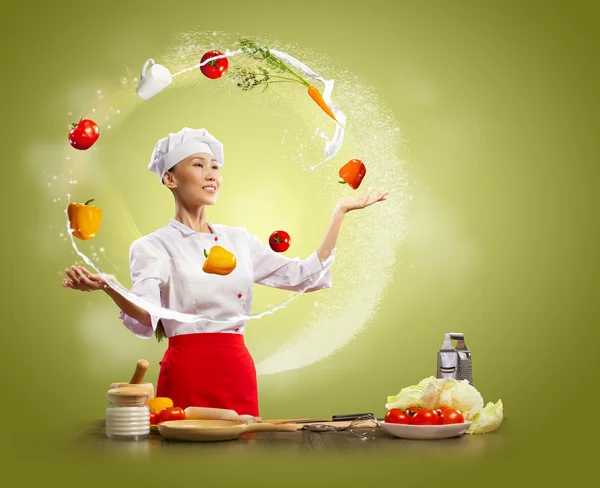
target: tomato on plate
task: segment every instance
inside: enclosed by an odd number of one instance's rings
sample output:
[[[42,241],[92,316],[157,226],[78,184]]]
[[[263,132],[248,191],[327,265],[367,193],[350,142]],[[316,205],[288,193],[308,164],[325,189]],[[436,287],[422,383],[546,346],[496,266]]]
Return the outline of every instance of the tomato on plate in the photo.
[[[200,67],[201,72],[210,79],[216,79],[221,77],[227,71],[228,67],[228,60],[226,56],[222,58],[212,60]],[[205,53],[201,59],[201,63],[203,63],[208,59],[218,56],[222,56],[224,54],[218,51],[214,50]]]
[[[160,411],[158,415],[158,419],[159,423],[172,420],[185,420],[185,413],[183,409],[179,407],[169,407],[171,408],[166,408]]]
[[[422,407],[414,406],[410,406],[404,410],[406,414],[410,417],[414,416],[421,408]]]
[[[406,424],[410,424],[410,418],[408,414],[402,410],[398,408],[391,408],[386,414],[384,419],[385,423]]]
[[[411,424],[416,425],[440,425],[440,420],[438,414],[434,410],[428,409],[424,409],[417,411],[414,415],[411,420]]]
[[[440,424],[449,424],[464,423],[464,416],[459,410],[451,408],[446,408],[442,413],[440,417]]]
[[[441,406],[436,409],[435,410],[437,414],[441,416],[442,413],[447,409],[452,408],[448,406]]]
[[[284,252],[288,250],[291,244],[291,239],[288,233],[282,230],[278,230],[273,232],[269,238],[269,244],[272,250],[276,252]]]
[[[85,150],[92,146],[95,143],[99,136],[99,129],[96,123],[89,119],[82,119],[77,123],[73,123],[68,136],[69,143],[76,149],[81,150]]]
[[[153,425],[157,425],[159,421],[159,417],[157,413],[151,412],[150,415],[150,424]]]

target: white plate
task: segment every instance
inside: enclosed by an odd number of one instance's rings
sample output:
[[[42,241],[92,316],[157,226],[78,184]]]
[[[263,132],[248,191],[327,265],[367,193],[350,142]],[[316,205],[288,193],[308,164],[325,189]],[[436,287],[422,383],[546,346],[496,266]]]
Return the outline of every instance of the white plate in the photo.
[[[383,431],[389,435],[402,438],[413,439],[442,439],[456,437],[465,434],[471,424],[470,420],[459,424],[433,425],[419,425],[401,424],[387,423],[379,421]]]

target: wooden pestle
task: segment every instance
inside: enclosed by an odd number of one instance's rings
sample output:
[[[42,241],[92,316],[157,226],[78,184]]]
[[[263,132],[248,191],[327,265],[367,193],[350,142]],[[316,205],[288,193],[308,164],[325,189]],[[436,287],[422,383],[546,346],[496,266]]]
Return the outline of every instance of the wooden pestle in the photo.
[[[149,367],[148,361],[144,359],[140,359],[137,364],[135,371],[129,383],[132,384],[141,384],[146,372]]]

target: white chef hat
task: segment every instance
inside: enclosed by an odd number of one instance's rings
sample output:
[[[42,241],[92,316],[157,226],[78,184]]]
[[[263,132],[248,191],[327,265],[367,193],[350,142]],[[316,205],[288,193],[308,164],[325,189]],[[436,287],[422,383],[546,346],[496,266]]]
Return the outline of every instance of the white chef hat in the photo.
[[[219,169],[224,164],[223,153],[223,145],[216,139],[205,129],[200,129],[196,130],[185,127],[177,133],[171,133],[166,137],[159,140],[156,145],[152,154],[148,169],[156,173],[161,183],[165,172],[190,155],[202,152],[213,155],[217,161]]]

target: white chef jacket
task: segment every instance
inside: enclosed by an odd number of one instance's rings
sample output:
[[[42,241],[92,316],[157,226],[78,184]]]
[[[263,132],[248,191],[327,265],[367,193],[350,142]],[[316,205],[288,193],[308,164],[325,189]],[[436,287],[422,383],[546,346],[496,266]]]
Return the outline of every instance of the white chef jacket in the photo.
[[[236,315],[249,315],[251,311],[254,283],[287,290],[298,291],[306,287],[306,292],[332,287],[330,268],[318,279],[324,268],[315,251],[305,260],[286,257],[276,252],[244,228],[208,223],[211,234],[198,232],[171,218],[169,224],[133,242],[130,248],[130,268],[132,284],[131,292],[143,299],[156,305],[183,313],[219,317],[230,317]],[[167,337],[185,334],[210,332],[243,333],[248,320],[226,322],[215,322],[208,319],[188,323],[162,318],[151,314],[152,328],[144,325],[121,311],[120,320],[139,338],[151,338],[161,319]],[[208,253],[213,245],[219,245],[235,255],[237,265],[229,275],[219,275],[203,272],[202,267],[205,261],[204,249]]]

